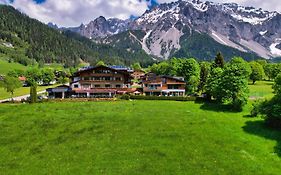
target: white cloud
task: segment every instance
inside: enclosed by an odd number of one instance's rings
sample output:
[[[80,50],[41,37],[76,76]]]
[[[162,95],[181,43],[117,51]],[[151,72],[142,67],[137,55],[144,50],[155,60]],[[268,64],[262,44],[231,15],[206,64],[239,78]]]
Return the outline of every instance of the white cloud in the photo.
[[[18,9],[25,13],[31,17],[35,18],[45,23],[52,22],[57,24],[60,26],[77,26],[83,23],[87,23],[92,20],[99,16],[103,16],[107,18],[115,17],[117,18],[126,19],[130,17],[130,15],[138,16],[145,12],[147,8],[148,3],[144,0],[46,0],[46,2],[40,4],[36,4],[33,0],[14,0],[13,6]],[[281,5],[280,0],[213,0],[211,1],[222,3],[229,2],[233,2],[237,3],[241,5],[249,6],[253,6],[258,8],[262,8],[271,11],[277,11],[281,12]],[[175,0],[156,0],[160,3],[177,1]],[[0,4],[5,4],[9,3],[9,0],[0,0]]]
[[[92,20],[99,16],[103,16],[107,18],[116,17],[122,19],[128,19],[132,15],[138,16],[142,14],[147,8],[147,2],[143,1],[133,0],[48,0],[45,2],[40,4],[36,4],[33,0],[14,0],[13,6],[18,9],[25,13],[31,17],[35,18],[45,23],[52,22],[57,24],[61,26],[76,26],[82,23],[87,23]],[[0,0],[0,4],[1,2],[4,0]]]
[[[8,4],[9,2],[9,0],[0,0],[0,4]]]
[[[233,2],[241,5],[248,6],[252,6],[258,8],[262,8],[269,11],[276,11],[281,12],[281,5],[280,0],[209,0],[211,1],[221,3]],[[159,3],[169,2],[173,2],[176,0],[158,0]],[[208,1],[206,0],[200,0],[203,1]],[[189,0],[191,1],[193,0]]]

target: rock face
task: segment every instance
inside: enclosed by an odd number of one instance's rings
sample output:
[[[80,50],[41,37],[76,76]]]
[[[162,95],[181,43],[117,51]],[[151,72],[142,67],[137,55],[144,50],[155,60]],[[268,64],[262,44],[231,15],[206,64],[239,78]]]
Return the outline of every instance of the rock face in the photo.
[[[99,38],[104,38],[104,37],[120,33],[128,30],[129,22],[130,24],[131,20],[122,20],[114,18],[108,20],[101,16],[98,18],[86,25],[82,24],[77,28],[67,28],[70,29],[72,31],[77,32],[82,35],[88,38],[94,39]]]
[[[82,35],[92,39],[103,38],[108,42],[108,37],[130,30],[140,30],[146,33],[143,37],[138,40],[141,45],[143,50],[152,55],[165,59],[169,58],[172,54],[181,49],[183,43],[183,39],[192,34],[192,32],[203,33],[208,35],[219,43],[246,53],[255,53],[264,58],[271,58],[281,56],[281,15],[276,12],[270,12],[250,7],[244,7],[234,3],[224,3],[224,4],[209,2],[202,2],[198,0],[188,0],[186,1],[180,0],[176,2],[161,4],[146,12],[141,16],[134,20],[105,19],[104,17],[100,17],[86,25],[82,25],[74,30]]]

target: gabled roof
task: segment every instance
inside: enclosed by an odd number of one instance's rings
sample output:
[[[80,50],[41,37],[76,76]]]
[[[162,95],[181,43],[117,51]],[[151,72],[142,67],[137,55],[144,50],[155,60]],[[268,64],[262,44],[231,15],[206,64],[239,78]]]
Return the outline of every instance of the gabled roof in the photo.
[[[98,68],[103,68],[118,72],[119,73],[123,74],[130,75],[130,73],[125,71],[119,70],[109,67],[101,65],[98,66],[90,67],[89,67],[81,70],[74,73],[74,75],[80,74],[80,73],[94,70]]]
[[[177,77],[164,75],[160,77],[165,78],[167,78],[175,80],[182,82],[186,82],[185,81],[183,77]]]

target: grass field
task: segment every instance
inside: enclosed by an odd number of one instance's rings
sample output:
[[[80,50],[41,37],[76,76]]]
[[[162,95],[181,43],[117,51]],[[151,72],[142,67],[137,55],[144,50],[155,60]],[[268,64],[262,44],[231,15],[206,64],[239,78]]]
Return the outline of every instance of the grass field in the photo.
[[[22,87],[20,88],[15,90],[14,97],[26,95],[30,93],[30,88],[28,87]],[[0,87],[0,100],[11,98],[11,94],[7,92],[6,91],[6,90]],[[38,86],[37,90],[38,92],[41,91],[46,90],[48,88],[54,87],[59,85],[52,85],[50,86]]]
[[[0,74],[4,74],[4,75],[8,73],[9,71],[17,69],[20,70],[26,70],[27,68],[27,67],[22,65],[18,63],[9,63],[9,62],[5,60],[0,58]]]
[[[241,113],[233,113],[213,104],[198,104],[191,102],[152,101],[118,101],[114,102],[97,102],[47,103],[30,105],[26,104],[10,105],[0,103],[0,174],[116,174],[126,174],[130,175],[143,174],[237,174],[252,174],[256,175],[269,174],[281,174],[281,132],[271,130],[264,127],[261,119],[244,117],[249,114],[250,105]]]
[[[273,93],[272,87],[273,83],[274,82],[268,81],[257,81],[255,85],[249,84],[250,94],[250,98],[272,98],[274,94]]]

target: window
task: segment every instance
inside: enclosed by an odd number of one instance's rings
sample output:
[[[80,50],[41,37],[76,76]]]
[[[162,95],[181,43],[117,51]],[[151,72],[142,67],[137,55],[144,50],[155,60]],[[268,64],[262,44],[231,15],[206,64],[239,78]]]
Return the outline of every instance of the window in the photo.
[[[116,88],[121,88],[121,85],[116,85]]]
[[[179,85],[168,85],[168,89],[179,89]]]
[[[112,79],[109,77],[105,77],[105,78],[106,81],[110,81]]]
[[[100,85],[94,85],[95,88],[100,88]]]
[[[100,77],[93,77],[93,80],[100,80]]]
[[[79,85],[78,84],[74,84],[74,88],[79,88]]]
[[[121,77],[116,77],[115,80],[117,81],[121,81]]]
[[[108,84],[105,85],[106,88],[110,88],[112,86]]]
[[[90,85],[88,84],[84,84],[83,86],[82,84],[82,89],[90,89]]]
[[[84,77],[84,81],[85,79],[86,81],[90,80],[90,77]]]
[[[151,86],[150,84],[148,88],[151,90],[157,90],[159,86],[160,87],[162,86],[159,84],[151,84]]]

